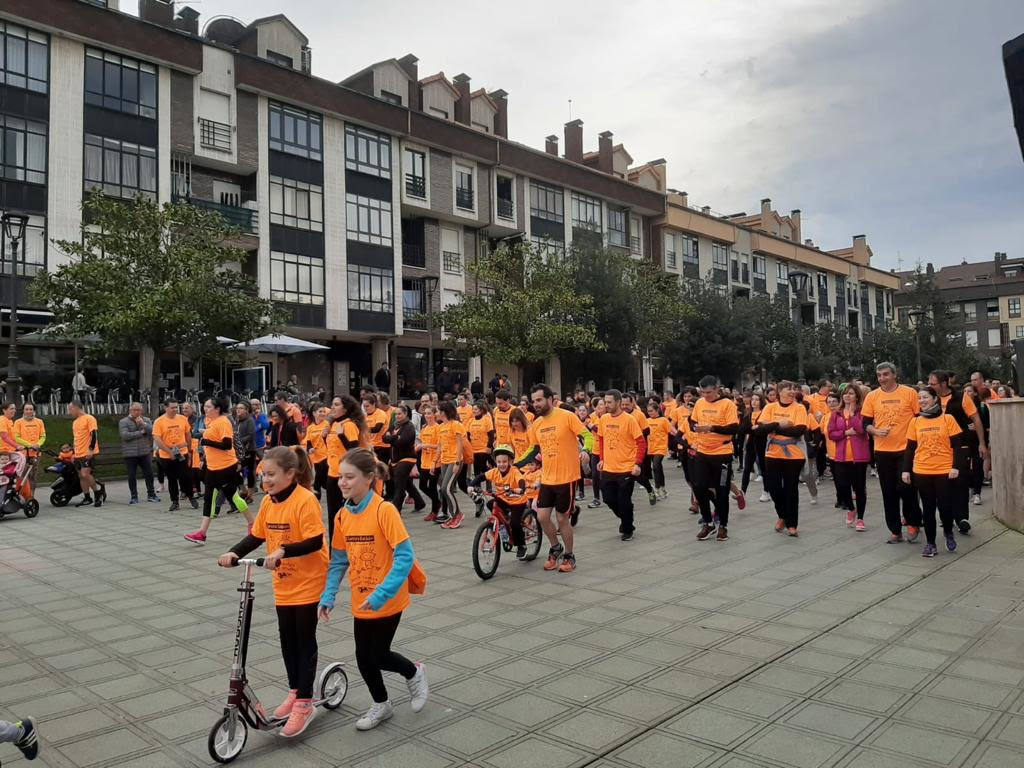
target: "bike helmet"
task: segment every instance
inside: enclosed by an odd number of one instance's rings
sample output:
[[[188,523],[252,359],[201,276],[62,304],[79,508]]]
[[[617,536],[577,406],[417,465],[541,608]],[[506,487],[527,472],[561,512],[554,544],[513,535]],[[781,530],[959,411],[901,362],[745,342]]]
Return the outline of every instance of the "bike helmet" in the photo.
[[[515,460],[515,451],[510,445],[497,445],[492,452],[492,456],[496,458],[499,455],[507,455],[511,460]]]

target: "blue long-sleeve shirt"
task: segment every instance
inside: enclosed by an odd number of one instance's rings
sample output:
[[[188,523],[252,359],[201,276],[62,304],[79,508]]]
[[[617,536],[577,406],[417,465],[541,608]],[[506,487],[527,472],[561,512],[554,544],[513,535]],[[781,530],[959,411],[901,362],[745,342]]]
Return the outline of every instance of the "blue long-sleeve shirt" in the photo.
[[[378,611],[397,594],[408,578],[415,558],[414,551],[410,539],[405,539],[395,547],[390,570],[385,578],[368,598],[370,608],[374,611]],[[332,548],[325,589],[320,599],[320,605],[329,608],[333,608],[341,582],[349,566],[348,552],[344,549]],[[346,508],[352,514],[360,514],[364,512],[374,494],[368,493],[359,504],[346,503]]]

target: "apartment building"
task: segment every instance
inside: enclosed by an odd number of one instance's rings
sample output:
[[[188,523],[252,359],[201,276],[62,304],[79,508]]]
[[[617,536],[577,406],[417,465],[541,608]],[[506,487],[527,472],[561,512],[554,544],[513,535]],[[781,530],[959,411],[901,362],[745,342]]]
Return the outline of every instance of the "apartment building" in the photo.
[[[800,209],[784,215],[773,209],[769,197],[761,200],[759,213],[715,214],[709,206],[697,207],[690,204],[688,193],[668,189],[666,213],[653,221],[653,258],[667,271],[684,279],[705,280],[736,297],[763,295],[788,297],[799,307],[803,324],[834,322],[848,327],[851,336],[859,338],[894,319],[895,295],[899,287],[899,276],[871,266],[872,252],[864,235],[853,236],[850,247],[825,251],[803,236]],[[800,270],[809,275],[803,304],[791,293],[790,272]],[[664,169],[660,164],[652,172]]]
[[[995,252],[993,260],[958,264],[935,269],[930,262],[925,266],[924,279],[937,290],[947,309],[961,324],[965,344],[993,357],[1010,352],[1013,340],[1024,339],[1024,317],[1021,312],[1024,299],[1024,258],[1009,259],[1005,252]],[[896,302],[900,322],[907,323],[912,296],[909,291],[897,295]],[[904,286],[912,289],[917,274],[910,271],[899,273]]]

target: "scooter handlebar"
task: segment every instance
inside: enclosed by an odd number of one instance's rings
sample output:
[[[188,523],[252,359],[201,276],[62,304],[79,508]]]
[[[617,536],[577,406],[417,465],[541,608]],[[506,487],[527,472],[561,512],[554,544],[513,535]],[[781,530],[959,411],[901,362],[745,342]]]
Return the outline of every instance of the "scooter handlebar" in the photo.
[[[243,565],[253,565],[257,567],[263,567],[266,558],[253,558],[239,559],[234,561],[233,567]]]

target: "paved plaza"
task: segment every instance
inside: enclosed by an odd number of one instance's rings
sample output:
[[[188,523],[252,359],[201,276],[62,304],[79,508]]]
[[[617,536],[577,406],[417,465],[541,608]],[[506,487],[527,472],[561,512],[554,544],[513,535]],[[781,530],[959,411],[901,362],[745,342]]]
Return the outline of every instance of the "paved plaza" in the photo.
[[[406,521],[431,584],[403,619],[395,648],[427,663],[433,698],[421,714],[411,715],[403,681],[385,676],[397,705],[395,718],[372,732],[358,733],[353,722],[370,702],[352,659],[351,623],[341,602],[333,623],[320,629],[321,661],[345,660],[352,687],[341,710],[321,713],[308,733],[291,743],[253,731],[237,766],[304,766],[554,768],[583,765],[622,768],[761,767],[922,768],[926,766],[1024,767],[1024,538],[991,519],[991,503],[972,508],[976,528],[955,553],[922,559],[919,545],[885,545],[876,480],[871,482],[867,531],[860,535],[844,527],[827,481],[816,507],[803,491],[801,537],[775,535],[771,505],[755,501],[732,520],[729,543],[699,542],[681,490],[652,509],[637,492],[638,532],[634,542],[621,543],[609,510],[584,510],[577,535],[578,572],[549,573],[505,555],[496,577],[485,584],[471,570],[472,519],[459,531],[443,531],[407,514]],[[0,717],[32,713],[41,724],[44,751],[34,765],[160,768],[211,765],[205,741],[224,699],[232,649],[239,571],[218,569],[214,559],[245,532],[241,516],[221,516],[204,548],[186,543],[181,533],[194,528],[199,513],[152,504],[127,507],[124,485],[110,485],[113,502],[102,509],[52,509],[44,502],[39,518],[12,517],[0,522]],[[284,690],[269,575],[259,572],[249,672],[263,703],[276,705]],[[28,766],[10,745],[0,745],[3,766]],[[679,471],[673,467],[669,482],[680,489]]]

